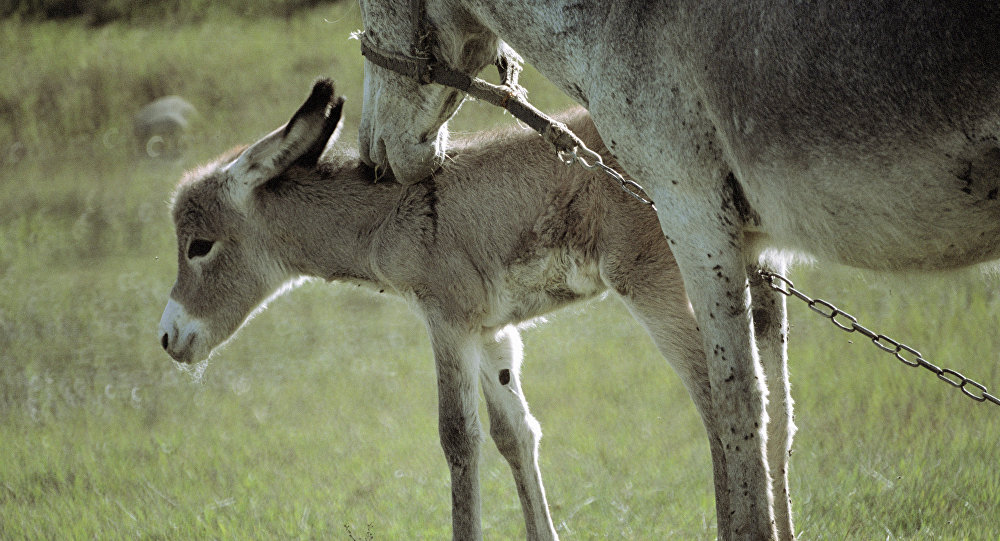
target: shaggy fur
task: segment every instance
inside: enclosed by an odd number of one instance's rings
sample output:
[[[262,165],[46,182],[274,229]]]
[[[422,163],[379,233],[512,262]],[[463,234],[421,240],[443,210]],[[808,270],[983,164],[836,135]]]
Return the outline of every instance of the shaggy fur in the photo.
[[[173,206],[178,245],[178,277],[160,325],[162,346],[178,361],[198,362],[234,333],[255,309],[290,280],[302,275],[364,284],[403,296],[426,323],[438,372],[440,408],[440,440],[451,472],[455,536],[464,539],[480,538],[478,386],[486,396],[492,438],[512,468],[530,539],[555,539],[537,461],[537,446],[541,433],[520,390],[519,369],[522,353],[517,325],[574,302],[612,290],[645,328],[685,383],[712,437],[713,456],[721,456],[716,428],[710,425],[711,398],[704,354],[678,269],[652,210],[627,194],[601,173],[563,165],[539,137],[521,130],[506,130],[457,143],[446,166],[432,179],[407,186],[383,180],[375,183],[373,170],[360,162],[355,151],[332,148],[320,162],[315,149],[326,145],[339,118],[343,101],[333,98],[332,85],[321,81],[291,122],[244,150],[190,173],[179,186]],[[591,146],[611,161],[586,113],[579,109],[561,117]]]

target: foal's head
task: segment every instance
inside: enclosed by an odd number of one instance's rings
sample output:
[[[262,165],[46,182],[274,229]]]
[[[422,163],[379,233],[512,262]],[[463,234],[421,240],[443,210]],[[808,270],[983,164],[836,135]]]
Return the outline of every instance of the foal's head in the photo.
[[[271,224],[262,218],[259,209],[269,186],[314,169],[326,146],[336,139],[344,100],[334,96],[333,82],[324,80],[316,83],[310,96],[288,123],[245,149],[225,155],[209,165],[188,173],[178,189],[173,205],[178,255],[178,274],[159,326],[160,344],[175,360],[188,363],[204,360],[213,349],[232,335],[254,310],[295,276],[278,255]]]

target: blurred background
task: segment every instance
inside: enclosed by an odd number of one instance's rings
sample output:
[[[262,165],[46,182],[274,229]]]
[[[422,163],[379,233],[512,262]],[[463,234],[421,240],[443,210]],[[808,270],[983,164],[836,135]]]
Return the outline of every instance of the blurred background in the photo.
[[[358,43],[347,38],[362,26],[356,2],[309,0],[254,1],[8,0],[0,6],[0,396],[0,539],[298,539],[405,539],[450,537],[448,473],[437,439],[434,367],[422,324],[397,300],[350,286],[310,282],[271,304],[196,376],[178,369],[159,347],[156,327],[176,272],[176,249],[169,213],[170,194],[184,170],[280,126],[294,112],[317,77],[331,76],[348,100],[343,144],[356,144],[362,71]],[[801,305],[791,304],[791,368],[799,431],[790,469],[798,528],[803,539],[995,539],[1000,530],[999,409],[975,403],[924,371],[908,369],[861,339],[839,332]],[[614,300],[597,300],[554,314],[546,324],[525,332],[524,388],[543,429],[542,468],[559,534],[567,539],[714,539],[716,522],[705,433],[681,384],[625,310]],[[862,323],[919,349],[931,360],[1000,390],[996,329],[1000,310],[994,278],[977,273],[892,279],[827,265],[795,270],[796,285],[855,314]],[[507,465],[487,440],[483,452],[484,528],[488,539],[523,538],[523,521]],[[453,124],[454,136],[515,121],[474,101],[463,106]],[[571,103],[529,68],[521,78],[536,106],[552,113]]]

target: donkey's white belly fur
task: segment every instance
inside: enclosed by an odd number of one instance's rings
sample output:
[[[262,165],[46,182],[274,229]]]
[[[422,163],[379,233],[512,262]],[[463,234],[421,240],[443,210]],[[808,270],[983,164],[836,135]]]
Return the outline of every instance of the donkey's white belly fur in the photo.
[[[799,250],[822,259],[875,270],[945,270],[1000,258],[1000,156],[991,150],[969,158],[955,158],[951,153],[939,152],[915,153],[888,163],[875,156],[865,160],[810,160],[806,169],[796,169],[784,163],[773,167],[759,166],[741,174],[749,205],[760,217],[758,248],[771,247]]]

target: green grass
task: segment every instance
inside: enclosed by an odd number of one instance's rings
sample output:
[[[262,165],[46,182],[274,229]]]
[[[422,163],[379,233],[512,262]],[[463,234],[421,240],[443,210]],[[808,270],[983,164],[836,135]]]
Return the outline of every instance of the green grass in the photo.
[[[0,8],[0,17],[17,16],[32,20],[68,18],[77,18],[94,26],[107,24],[115,21],[148,24],[154,24],[169,21],[190,23],[199,22],[214,16],[265,16],[290,17],[302,9],[333,2],[338,0],[188,0],[162,0],[155,2],[147,2],[140,0],[7,0]]]
[[[287,121],[317,76],[333,76],[349,101],[347,135],[356,131],[360,107],[360,55],[347,33],[361,26],[354,2],[307,10],[290,17],[248,19],[211,16],[189,23],[89,26],[81,21],[0,20],[0,145],[0,434],[0,538],[5,539],[351,539],[445,538],[450,535],[448,473],[437,441],[434,369],[423,327],[401,302],[350,287],[312,282],[276,301],[217,356],[199,380],[177,370],[159,347],[155,328],[175,273],[175,248],[166,203],[183,166],[195,164]],[[972,402],[925,371],[906,368],[859,337],[842,333],[793,302],[790,356],[799,430],[790,472],[798,528],[803,539],[998,539],[1000,534],[999,410]],[[710,466],[703,430],[681,384],[621,306],[601,300],[561,312],[525,335],[524,387],[543,429],[542,465],[555,523],[564,539],[712,539],[715,531]],[[898,281],[826,266],[796,270],[795,284],[852,312],[865,324],[918,348],[933,362],[957,369],[1000,392],[996,331],[1000,310],[995,281],[974,274]],[[182,165],[154,165],[136,159],[129,139],[131,114],[149,99],[173,92],[188,98],[202,114],[192,127],[193,153]],[[488,441],[482,464],[485,532],[489,540],[523,537],[522,519],[508,467]],[[464,132],[508,119],[475,102],[462,108],[455,130]],[[540,107],[551,112],[569,103],[529,71],[523,79]],[[17,161],[6,151],[16,142],[28,151]]]

